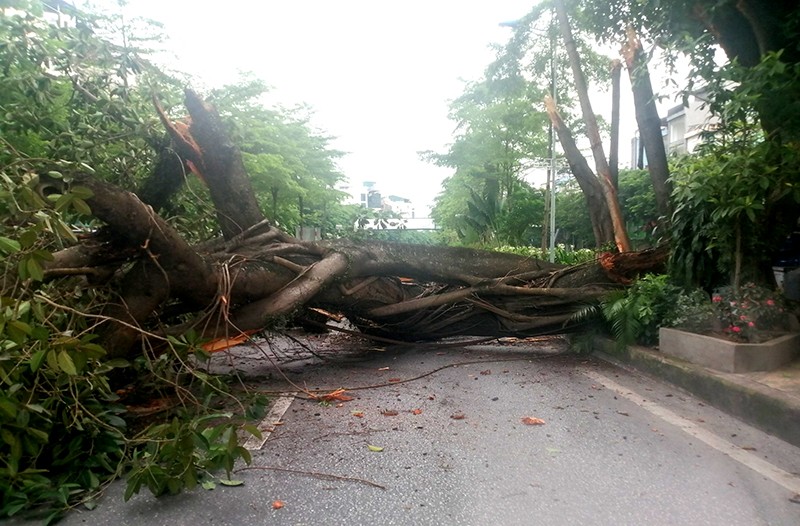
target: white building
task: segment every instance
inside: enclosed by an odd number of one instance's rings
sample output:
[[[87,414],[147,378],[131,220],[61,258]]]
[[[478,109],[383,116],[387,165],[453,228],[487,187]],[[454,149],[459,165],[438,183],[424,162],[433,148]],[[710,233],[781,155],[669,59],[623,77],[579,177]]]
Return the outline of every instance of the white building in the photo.
[[[678,105],[668,110],[666,117],[661,120],[662,134],[667,155],[691,154],[701,142],[703,132],[712,131],[716,128],[719,120],[708,111],[705,91],[701,90],[689,96],[685,104]],[[638,133],[631,141],[631,166],[642,168],[647,167],[647,160]]]

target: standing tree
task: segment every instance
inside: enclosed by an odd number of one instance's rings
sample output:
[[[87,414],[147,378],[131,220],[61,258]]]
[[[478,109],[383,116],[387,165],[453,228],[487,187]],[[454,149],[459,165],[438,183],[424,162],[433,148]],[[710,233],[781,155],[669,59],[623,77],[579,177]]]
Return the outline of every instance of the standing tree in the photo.
[[[607,204],[613,227],[614,237],[617,248],[620,252],[631,251],[630,244],[621,210],[602,143],[596,118],[589,99],[588,88],[566,10],[563,0],[554,0],[555,7],[559,25],[568,55],[577,94],[579,99],[584,121],[602,192]],[[554,112],[550,111],[551,117]]]
[[[642,142],[647,156],[648,164],[647,168],[650,175],[656,198],[660,215],[666,219],[670,216],[671,210],[670,199],[672,188],[669,179],[669,169],[665,147],[661,129],[661,121],[657,108],[648,68],[641,42],[636,35],[633,29],[629,27],[628,38],[622,49],[630,79],[634,98],[636,118],[639,130],[639,135]]]

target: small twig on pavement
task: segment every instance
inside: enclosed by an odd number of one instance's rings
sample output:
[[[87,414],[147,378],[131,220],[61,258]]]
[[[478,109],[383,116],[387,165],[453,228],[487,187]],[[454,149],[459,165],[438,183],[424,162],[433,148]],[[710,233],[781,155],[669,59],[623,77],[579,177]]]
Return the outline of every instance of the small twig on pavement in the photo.
[[[265,470],[289,473],[310,476],[326,480],[337,480],[342,481],[355,482],[378,488],[383,490],[387,490],[387,487],[368,480],[355,477],[342,476],[325,473],[284,468],[268,466],[247,466],[238,469],[233,472],[236,473],[247,470]]]

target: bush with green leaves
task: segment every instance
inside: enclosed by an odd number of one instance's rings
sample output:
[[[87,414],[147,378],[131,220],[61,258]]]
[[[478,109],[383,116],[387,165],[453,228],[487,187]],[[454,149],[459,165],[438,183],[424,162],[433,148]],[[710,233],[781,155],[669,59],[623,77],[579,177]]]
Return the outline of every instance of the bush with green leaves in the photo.
[[[719,324],[719,329],[728,337],[737,341],[750,342],[759,342],[774,336],[775,332],[787,329],[788,320],[782,296],[774,291],[751,283],[746,283],[737,289],[733,287],[723,287],[714,292],[711,299],[714,317]]]
[[[593,261],[597,258],[597,254],[594,250],[588,249],[572,249],[562,244],[555,246],[554,257],[554,262],[559,264],[570,265],[576,265],[588,262]],[[495,249],[500,252],[510,253],[526,257],[544,260],[548,260],[549,256],[548,250],[543,250],[539,247],[525,246],[514,246],[504,245]]]
[[[800,155],[795,142],[778,140],[765,136],[757,119],[758,111],[767,102],[760,97],[765,87],[796,92],[800,83],[800,66],[788,67],[776,54],[767,54],[756,68],[742,68],[734,62],[721,69],[709,89],[712,96],[711,110],[719,119],[715,129],[704,134],[704,143],[691,155],[678,159],[672,171],[673,197],[671,274],[685,285],[711,289],[726,285],[737,287],[748,281],[769,282],[771,261],[781,242],[796,224],[800,199]],[[797,119],[792,112],[788,112],[780,128]]]
[[[707,326],[711,311],[708,295],[699,290],[686,291],[670,282],[670,277],[664,274],[660,275],[649,274],[640,278],[632,285],[626,289],[613,292],[604,299],[601,305],[601,309],[619,348],[632,344],[653,345],[658,343],[659,327],[683,326],[696,323]]]
[[[635,342],[645,344],[653,343],[662,319],[665,317],[669,298],[676,296],[676,288],[668,283],[668,275],[646,275],[638,280],[629,288],[614,292],[604,299],[602,306],[602,311],[605,318],[610,324],[611,331],[616,340],[618,346],[623,347]]]

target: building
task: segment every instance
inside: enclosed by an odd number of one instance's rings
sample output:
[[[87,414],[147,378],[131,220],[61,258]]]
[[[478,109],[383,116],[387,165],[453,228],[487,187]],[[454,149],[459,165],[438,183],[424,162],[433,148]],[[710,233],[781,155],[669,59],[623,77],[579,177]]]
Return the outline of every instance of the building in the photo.
[[[711,114],[707,106],[706,90],[698,90],[690,95],[684,104],[678,105],[668,110],[667,115],[661,121],[664,144],[668,156],[672,155],[691,154],[701,142],[703,133],[708,131],[712,131],[717,127],[718,119]],[[636,135],[631,142],[631,166],[639,168],[647,167],[647,159],[637,131]]]

